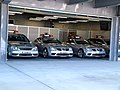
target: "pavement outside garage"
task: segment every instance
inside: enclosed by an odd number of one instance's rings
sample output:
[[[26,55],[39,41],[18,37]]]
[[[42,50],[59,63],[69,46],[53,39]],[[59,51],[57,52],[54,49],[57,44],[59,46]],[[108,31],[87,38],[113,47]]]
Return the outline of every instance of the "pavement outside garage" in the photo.
[[[74,58],[61,59],[55,58],[57,59],[50,58],[46,59],[42,58],[22,59],[9,59],[7,63],[3,64],[2,62],[0,65],[0,90],[120,90],[120,62],[118,61],[109,61],[106,59],[92,59],[94,58],[89,59],[87,58],[83,59],[72,57]]]

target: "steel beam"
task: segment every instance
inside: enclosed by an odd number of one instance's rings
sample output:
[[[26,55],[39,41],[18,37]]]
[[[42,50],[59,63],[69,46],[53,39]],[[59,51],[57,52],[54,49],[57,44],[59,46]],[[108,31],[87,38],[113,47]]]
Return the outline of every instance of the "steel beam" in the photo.
[[[112,5],[117,6],[120,4],[120,0],[95,0],[95,7],[97,8],[101,7],[114,6]]]
[[[0,7],[1,8],[0,15],[0,28],[1,26],[0,31],[0,63],[1,61],[4,62],[6,61],[7,54],[6,50],[7,52],[7,35],[8,27],[7,29],[8,25],[8,12],[7,14],[8,10],[8,5],[4,4],[1,4]]]
[[[120,23],[120,17],[116,17],[118,16],[114,17],[113,16],[112,21],[111,32],[110,45],[110,56],[109,60],[112,61],[117,61],[118,59],[118,47],[119,37],[119,33],[120,29],[119,31],[120,27],[119,25]]]
[[[8,30],[8,2],[9,4],[10,0],[2,0],[0,3],[0,62],[6,62],[7,58],[7,46],[8,42],[7,44]]]

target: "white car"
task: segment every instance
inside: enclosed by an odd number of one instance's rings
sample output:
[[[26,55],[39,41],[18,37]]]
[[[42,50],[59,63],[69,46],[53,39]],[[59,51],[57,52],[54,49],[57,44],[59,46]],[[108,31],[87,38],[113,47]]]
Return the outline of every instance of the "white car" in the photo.
[[[91,45],[85,40],[82,40],[78,38],[76,39],[70,39],[68,42],[68,44],[73,50],[74,55],[76,55],[81,58],[84,57],[105,57],[106,55],[105,49],[101,47],[97,46]]]
[[[64,44],[61,44],[63,43],[58,40],[59,39],[52,38],[48,35],[43,35],[43,37],[40,37],[34,40],[36,41],[34,41],[35,44],[38,48],[39,54],[43,56],[44,58],[49,57],[72,57],[73,56],[73,52],[72,48]]]
[[[25,35],[21,34],[9,34],[8,37],[8,42],[7,55],[10,57],[38,57],[38,48],[34,45],[32,43],[31,44],[29,40]]]

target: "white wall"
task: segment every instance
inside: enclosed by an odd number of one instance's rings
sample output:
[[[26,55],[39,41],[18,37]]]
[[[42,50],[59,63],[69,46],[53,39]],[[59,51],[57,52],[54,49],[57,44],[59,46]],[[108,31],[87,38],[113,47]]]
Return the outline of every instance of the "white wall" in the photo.
[[[32,41],[33,41],[38,37],[39,37],[40,34],[48,33],[51,34],[56,38],[62,41],[66,41],[67,39],[67,35],[68,37],[69,32],[74,32],[78,35],[83,37],[83,39],[87,39],[95,36],[96,35],[103,35],[105,39],[109,39],[110,37],[110,31],[91,31],[87,30],[89,31],[81,30],[74,30],[70,29],[72,30],[67,29],[65,30],[57,28],[51,28],[41,27],[29,26],[15,25],[9,25],[9,30],[18,30],[18,33],[21,33],[25,35]]]

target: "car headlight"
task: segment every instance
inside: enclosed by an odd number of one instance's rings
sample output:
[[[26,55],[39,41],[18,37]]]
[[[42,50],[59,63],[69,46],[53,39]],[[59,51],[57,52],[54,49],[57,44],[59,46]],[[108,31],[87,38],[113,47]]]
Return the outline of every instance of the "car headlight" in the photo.
[[[37,51],[38,49],[39,48],[35,47],[31,49],[34,51]]]
[[[105,49],[102,48],[102,52],[103,50],[105,53]]]
[[[70,51],[72,51],[72,48],[69,48]]]
[[[56,49],[54,47],[50,47],[51,51],[55,51]]]
[[[87,51],[92,51],[92,49],[90,48],[86,48]]]
[[[15,46],[11,46],[11,49],[16,51],[20,49],[19,48]]]

